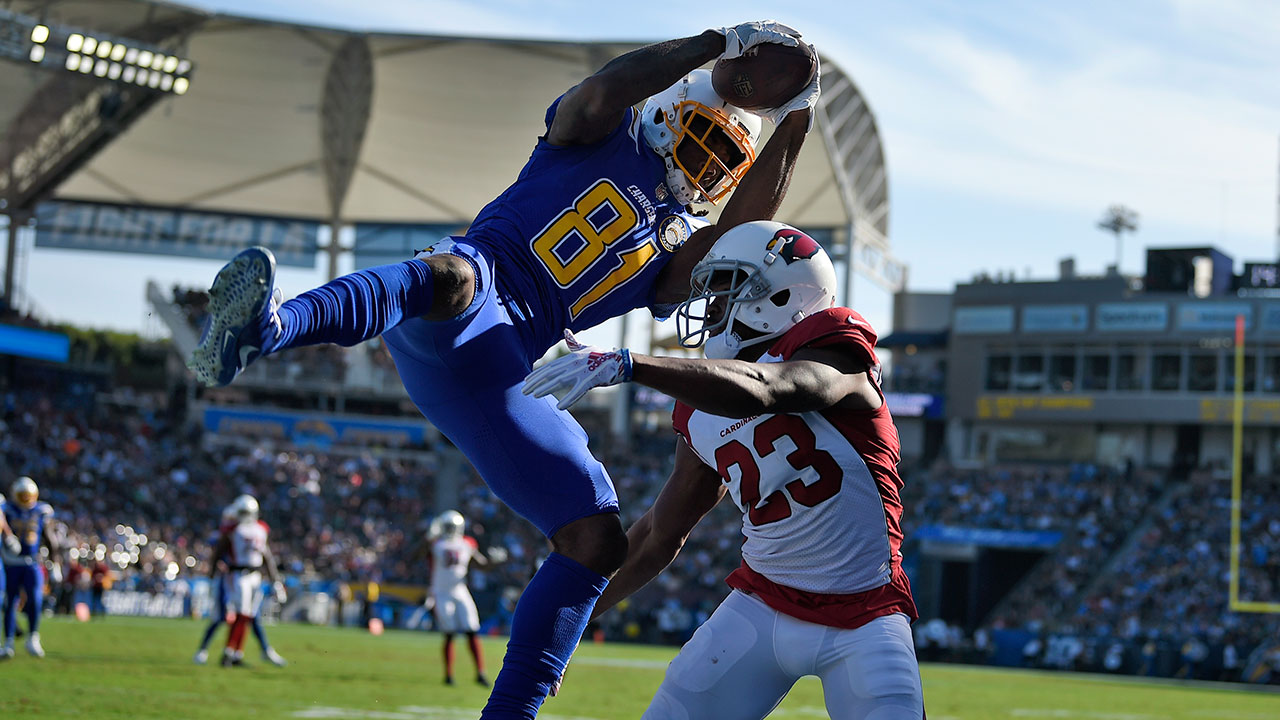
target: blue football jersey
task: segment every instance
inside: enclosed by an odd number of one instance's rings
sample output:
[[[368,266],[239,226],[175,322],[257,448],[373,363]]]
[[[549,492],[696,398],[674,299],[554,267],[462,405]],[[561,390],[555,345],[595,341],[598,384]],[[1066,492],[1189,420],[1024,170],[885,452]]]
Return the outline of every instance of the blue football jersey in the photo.
[[[652,306],[655,277],[697,226],[705,225],[672,199],[666,187],[664,162],[644,143],[637,114],[629,107],[622,121],[605,139],[587,146],[555,146],[541,138],[515,182],[477,215],[465,238],[492,259],[500,277],[499,289],[502,299],[526,321],[537,354],[561,340],[563,329],[581,330],[640,307]],[[547,111],[546,124],[549,129],[559,103],[558,98]]]
[[[53,517],[53,509],[47,502],[37,502],[31,509],[23,509],[11,501],[0,502],[0,508],[10,528],[17,537],[21,545],[20,558],[35,558],[38,554],[40,542],[46,522]]]

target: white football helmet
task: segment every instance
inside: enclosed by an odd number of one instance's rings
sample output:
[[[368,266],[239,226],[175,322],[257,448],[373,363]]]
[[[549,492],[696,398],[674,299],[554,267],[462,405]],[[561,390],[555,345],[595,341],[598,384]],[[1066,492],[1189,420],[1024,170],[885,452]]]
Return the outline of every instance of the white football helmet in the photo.
[[[692,294],[676,311],[677,333],[683,347],[694,348],[705,343],[704,352],[708,358],[727,359],[736,357],[740,349],[776,338],[808,316],[835,305],[836,274],[829,257],[817,242],[800,230],[780,222],[756,221],[732,228],[719,238],[691,273]],[[735,321],[765,335],[745,340],[732,331]],[[707,312],[712,302],[725,303],[722,314],[713,322],[708,322]]]
[[[38,485],[29,477],[23,476],[16,479],[13,483],[10,490],[13,503],[24,510],[28,510],[35,506],[38,500],[39,494]]]
[[[235,519],[241,524],[256,523],[259,518],[260,509],[258,501],[252,496],[247,494],[242,494],[235,499],[230,507]]]
[[[458,537],[462,535],[465,525],[465,519],[457,510],[448,510],[438,516],[432,523],[432,534],[448,537]]]
[[[642,132],[646,143],[664,160],[668,187],[676,201],[685,206],[703,202],[714,203],[734,189],[756,158],[756,145],[760,138],[761,118],[726,102],[712,90],[711,71],[698,68],[667,89],[649,98],[641,111]],[[718,157],[706,143],[718,133],[732,148],[729,159]],[[715,166],[719,167],[719,178],[710,188],[702,188],[697,181]],[[684,167],[690,154],[707,157],[696,167]],[[679,151],[688,143],[700,146],[703,152]]]

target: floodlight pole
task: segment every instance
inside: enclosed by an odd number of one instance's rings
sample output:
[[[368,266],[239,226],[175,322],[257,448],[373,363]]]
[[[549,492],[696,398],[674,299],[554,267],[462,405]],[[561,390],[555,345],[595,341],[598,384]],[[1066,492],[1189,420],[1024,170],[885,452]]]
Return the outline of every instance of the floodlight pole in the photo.
[[[1123,205],[1117,204],[1108,207],[1106,216],[1096,224],[1098,228],[1113,233],[1116,244],[1116,273],[1120,272],[1122,257],[1122,241],[1124,232],[1135,232],[1138,228],[1138,213]]]

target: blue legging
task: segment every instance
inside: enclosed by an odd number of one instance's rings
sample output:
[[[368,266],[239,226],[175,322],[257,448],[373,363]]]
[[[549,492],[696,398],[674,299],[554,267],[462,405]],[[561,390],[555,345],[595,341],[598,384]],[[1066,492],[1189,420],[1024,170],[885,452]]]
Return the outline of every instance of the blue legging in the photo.
[[[34,565],[4,565],[7,586],[4,593],[5,601],[5,634],[7,639],[15,638],[17,627],[17,598],[20,591],[26,593],[27,599],[25,610],[28,620],[28,631],[33,634],[38,632],[43,600],[44,572],[42,568]]]

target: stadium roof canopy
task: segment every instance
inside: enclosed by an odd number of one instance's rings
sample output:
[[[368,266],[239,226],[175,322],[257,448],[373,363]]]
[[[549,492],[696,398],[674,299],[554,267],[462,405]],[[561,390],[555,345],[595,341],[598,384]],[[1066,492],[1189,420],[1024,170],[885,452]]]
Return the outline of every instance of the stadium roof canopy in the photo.
[[[150,43],[195,63],[189,92],[183,95],[148,93],[111,97],[118,83],[12,58],[0,63],[0,196],[9,212],[22,213],[44,199],[69,199],[305,218],[338,225],[360,222],[466,223],[514,178],[543,129],[544,110],[555,97],[612,58],[641,44],[618,42],[556,42],[355,32],[212,14],[175,4],[136,0],[11,0],[3,8],[41,22]],[[888,197],[883,152],[873,116],[849,77],[824,57],[822,106],[817,128],[806,145],[780,218],[802,227],[834,228],[837,244],[854,228],[859,268],[885,285],[898,285],[900,268],[888,255]]]

